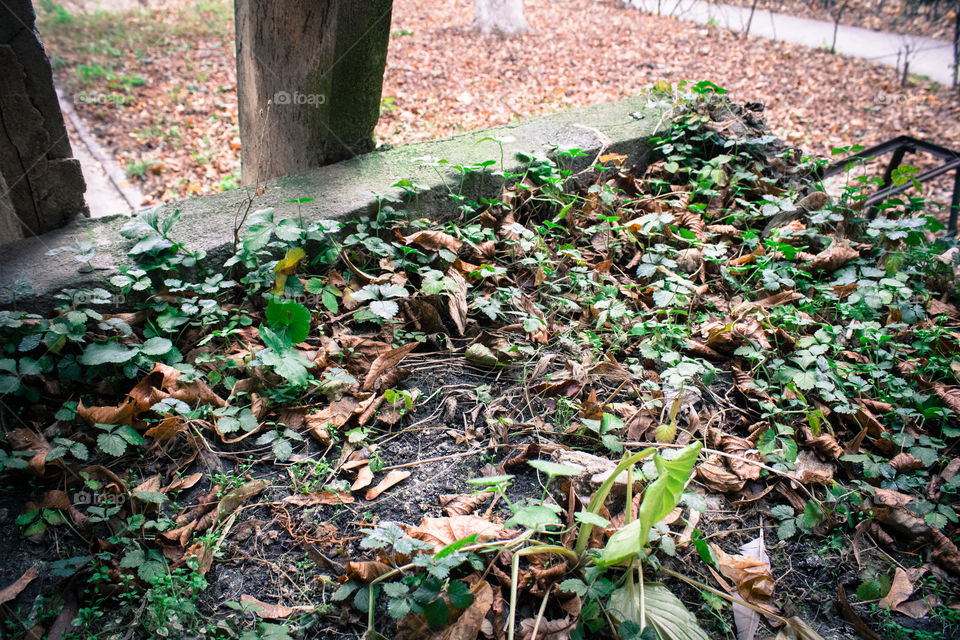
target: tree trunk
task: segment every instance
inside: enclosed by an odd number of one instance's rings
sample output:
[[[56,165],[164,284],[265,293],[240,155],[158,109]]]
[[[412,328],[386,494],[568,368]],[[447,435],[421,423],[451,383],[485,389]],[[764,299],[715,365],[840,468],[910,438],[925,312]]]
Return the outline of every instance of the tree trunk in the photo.
[[[243,183],[250,184],[336,162],[374,149],[373,132],[379,117],[382,86],[391,21],[392,0],[235,0],[238,99]]]
[[[529,30],[529,26],[523,15],[523,0],[475,0],[475,9],[474,26],[483,34],[498,33],[504,35],[513,35],[523,33]]]

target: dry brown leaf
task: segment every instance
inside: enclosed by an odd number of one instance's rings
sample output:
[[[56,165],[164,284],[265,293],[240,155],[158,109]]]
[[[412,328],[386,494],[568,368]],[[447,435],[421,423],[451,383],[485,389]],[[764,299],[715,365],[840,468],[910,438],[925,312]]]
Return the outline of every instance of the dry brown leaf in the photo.
[[[456,286],[455,290],[448,293],[448,309],[452,320],[457,330],[458,335],[464,335],[466,326],[468,306],[466,298],[467,288],[467,284],[463,275],[457,270],[452,265],[445,275],[452,280]]]
[[[925,465],[917,458],[911,454],[906,452],[902,452],[890,459],[889,464],[898,471],[905,472],[923,469]]]
[[[726,453],[761,463],[761,458],[759,453],[748,440],[731,434],[721,434],[720,447]],[[761,467],[755,464],[731,458],[725,458],[725,461],[731,470],[742,480],[753,480],[760,478]]]
[[[329,491],[321,491],[304,494],[295,494],[284,498],[282,502],[307,507],[321,505],[334,506],[340,504],[349,504],[355,501],[354,497],[348,493]]]
[[[268,480],[259,479],[249,481],[224,496],[212,511],[203,516],[196,524],[196,531],[204,531],[215,525],[243,504],[263,491],[269,484]]]
[[[887,594],[880,600],[879,604],[882,608],[889,609],[896,609],[899,604],[906,601],[914,591],[914,587],[909,577],[904,569],[897,567],[890,589]]]
[[[930,556],[938,565],[956,575],[960,575],[960,551],[957,547],[949,538],[936,528],[932,528],[932,542],[933,550]]]
[[[411,472],[403,470],[392,470],[376,486],[368,490],[365,495],[365,499],[369,501],[375,499],[384,492],[410,476]]]
[[[477,533],[477,542],[486,542],[500,538],[504,532],[503,526],[492,522],[482,517],[470,515],[459,515],[457,516],[433,518],[429,517],[424,517],[420,525],[409,529],[407,533],[411,537],[425,541],[434,547],[434,551],[438,551],[450,544]]]
[[[814,452],[808,451],[801,451],[797,457],[795,469],[788,474],[795,478],[802,484],[813,484],[828,485],[833,478],[835,469],[833,464],[821,461]]]
[[[362,391],[370,391],[374,389],[382,377],[397,366],[402,359],[416,348],[420,343],[415,341],[390,350],[380,354],[373,362],[364,380]]]
[[[758,558],[741,555],[727,555],[718,545],[710,544],[717,555],[720,572],[726,577],[734,582],[734,586],[740,597],[750,603],[764,605],[769,603],[774,591],[775,584],[769,563]]]
[[[353,484],[351,486],[351,491],[358,491],[367,487],[373,482],[374,474],[370,468],[368,463],[358,468],[357,477]]]
[[[481,581],[478,585],[472,588],[474,599],[470,606],[465,609],[455,622],[431,636],[430,640],[475,640],[478,634],[487,614],[490,610],[493,602],[493,588],[485,581]]]
[[[480,493],[462,494],[443,494],[439,496],[439,501],[444,513],[448,516],[468,515],[472,513],[482,504],[491,498],[494,494],[491,492],[478,492]]]
[[[24,428],[18,428],[10,432],[7,437],[10,444],[14,450],[24,452],[31,452],[35,454],[28,460],[28,467],[35,475],[44,475],[46,468],[46,456],[52,448],[43,435],[32,430]],[[56,464],[55,460],[52,464]]]
[[[170,492],[178,492],[194,487],[203,477],[203,473],[197,472],[188,476],[182,477],[178,477],[173,480],[160,491],[165,493]]]
[[[293,614],[298,609],[282,605],[268,604],[252,596],[244,594],[239,597],[240,603],[244,605],[246,610],[251,611],[260,618],[273,620],[286,618]]]
[[[812,260],[803,264],[803,268],[813,271],[834,272],[848,263],[859,257],[859,252],[842,239],[837,239],[826,249],[817,254]]]
[[[537,639],[542,640],[570,640],[571,633],[577,624],[566,615],[563,619],[551,620],[542,619],[538,627]],[[529,640],[532,638],[533,630],[536,625],[536,618],[528,618],[521,621],[520,626],[521,635],[522,640]]]
[[[888,507],[905,507],[912,499],[912,497],[896,491],[876,487],[873,490],[879,503]]]
[[[356,580],[365,584],[369,583],[392,570],[391,566],[385,563],[377,561],[368,561],[354,562],[352,561],[347,564],[346,571],[347,578],[350,580]]]
[[[463,243],[458,239],[446,233],[436,230],[422,230],[414,233],[408,236],[399,235],[404,244],[416,244],[430,251],[437,251],[441,249],[446,249],[456,253],[461,247]]]
[[[698,465],[696,469],[696,478],[711,490],[720,493],[735,492],[742,489],[746,481],[729,471],[725,466],[719,456],[710,456],[703,462]]]
[[[847,621],[864,640],[883,640],[877,633],[870,628],[850,606],[842,583],[838,583],[838,609],[843,619]]]
[[[0,605],[4,604],[14,599],[34,580],[38,577],[39,573],[36,566],[32,566],[23,573],[17,580],[0,591]]]

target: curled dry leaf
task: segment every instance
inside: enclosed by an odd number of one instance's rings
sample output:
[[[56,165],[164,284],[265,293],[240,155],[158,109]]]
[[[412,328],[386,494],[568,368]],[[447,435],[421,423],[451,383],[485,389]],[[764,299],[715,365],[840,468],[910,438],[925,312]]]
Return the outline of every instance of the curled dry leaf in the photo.
[[[441,249],[446,249],[455,253],[460,249],[463,243],[458,239],[446,233],[436,230],[423,230],[414,233],[408,236],[400,236],[405,245],[416,244],[430,251],[437,251]]]
[[[354,497],[348,493],[331,491],[321,491],[304,494],[296,494],[288,496],[283,499],[284,503],[292,504],[298,506],[309,507],[319,505],[323,505],[332,506],[340,504],[349,504],[355,501]]]
[[[882,638],[865,623],[849,604],[843,584],[838,582],[838,609],[842,618],[850,624],[858,634],[865,640],[882,640]]]
[[[720,448],[726,453],[750,460],[761,462],[759,453],[748,440],[731,434],[722,434],[720,441]],[[757,464],[752,464],[743,460],[731,458],[725,458],[725,462],[736,475],[743,480],[754,480],[760,478],[761,467]]]
[[[378,355],[372,364],[362,386],[362,391],[370,391],[374,389],[382,377],[397,366],[402,359],[420,345],[417,341],[392,349]]]
[[[930,556],[938,565],[955,575],[960,576],[960,551],[954,543],[949,538],[936,528],[932,528],[932,542],[933,550]]]
[[[468,307],[466,298],[467,288],[467,284],[464,276],[457,270],[452,265],[445,275],[456,285],[455,290],[448,292],[448,309],[452,320],[457,330],[458,335],[464,335],[466,324]]]
[[[25,573],[13,583],[0,590],[0,605],[4,604],[16,598],[33,580],[37,578],[39,574],[36,566],[32,566],[24,572]]]
[[[925,465],[917,458],[911,454],[906,452],[902,452],[890,459],[889,464],[895,469],[900,472],[905,472],[923,469]]]
[[[419,526],[410,528],[407,532],[409,536],[425,541],[434,547],[434,551],[438,551],[450,544],[477,533],[477,542],[485,542],[499,539],[504,533],[503,525],[494,523],[482,517],[470,515],[455,516],[438,518],[424,517]]]
[[[825,485],[829,484],[833,477],[835,469],[833,464],[826,462],[822,462],[812,451],[801,451],[797,457],[795,469],[788,474],[793,477],[803,484],[818,484]]]
[[[572,621],[568,615],[563,618],[556,620],[550,620],[542,619],[537,629],[537,638],[540,640],[570,640],[572,632],[576,625],[576,622]],[[527,618],[520,622],[521,639],[526,640],[530,640],[533,635],[533,631],[536,626],[536,618]]]
[[[367,487],[373,482],[374,474],[368,464],[358,468],[357,474],[357,478],[351,486],[351,491],[358,491]]]
[[[346,569],[346,575],[349,580],[356,580],[365,583],[369,583],[377,578],[390,572],[393,569],[388,564],[377,561],[363,561],[361,562],[348,562]]]
[[[904,569],[898,567],[895,572],[893,581],[887,594],[880,600],[879,604],[882,608],[895,610],[899,605],[907,600],[914,591],[914,587],[909,577]]]
[[[771,573],[769,562],[753,557],[742,555],[728,555],[717,545],[711,543],[711,547],[717,555],[720,571],[723,575],[734,582],[734,586],[738,594],[746,601],[754,604],[765,605],[769,603],[774,591],[775,582]]]
[[[482,504],[491,498],[494,494],[491,492],[481,492],[469,494],[443,494],[439,496],[439,501],[444,513],[448,516],[468,515],[472,513]]]
[[[245,594],[240,596],[239,601],[249,610],[261,618],[273,620],[287,618],[295,612],[300,611],[309,610],[311,607],[292,607],[281,605],[277,605],[266,603],[250,595]]]
[[[374,500],[385,491],[409,477],[412,472],[401,470],[393,470],[386,475],[377,486],[368,490],[365,495],[365,500]]]
[[[736,492],[742,489],[746,481],[728,470],[719,456],[710,456],[696,467],[696,478],[708,488],[713,491],[721,493]]]
[[[839,269],[848,263],[859,257],[859,252],[851,246],[845,240],[837,239],[826,249],[817,254],[813,259],[808,262],[803,264],[803,268],[813,271],[818,271],[833,272]]]

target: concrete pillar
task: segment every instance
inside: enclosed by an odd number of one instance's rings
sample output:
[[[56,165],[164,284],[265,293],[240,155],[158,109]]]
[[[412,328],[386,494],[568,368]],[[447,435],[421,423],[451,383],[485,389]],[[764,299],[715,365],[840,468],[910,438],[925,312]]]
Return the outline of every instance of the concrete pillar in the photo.
[[[53,84],[51,66],[34,26],[35,16],[30,0],[4,0],[0,5],[0,178],[0,185],[4,185],[0,202],[0,245],[27,235],[39,234],[63,226],[76,214],[89,215],[83,197],[85,186],[79,163],[74,160]]]
[[[298,173],[372,150],[374,146],[373,131],[379,116],[381,92],[391,22],[392,0],[235,0],[238,97],[243,183],[252,184],[279,176]]]

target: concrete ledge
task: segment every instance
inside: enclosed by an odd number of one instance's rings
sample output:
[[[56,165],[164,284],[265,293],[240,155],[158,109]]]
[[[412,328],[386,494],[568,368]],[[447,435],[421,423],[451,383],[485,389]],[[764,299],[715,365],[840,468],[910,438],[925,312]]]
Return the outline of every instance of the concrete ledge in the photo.
[[[250,212],[273,206],[276,220],[301,215],[306,219],[352,220],[377,209],[377,194],[401,197],[403,193],[392,185],[403,179],[411,180],[420,190],[414,217],[450,218],[456,212],[448,193],[459,188],[460,176],[449,166],[424,166],[424,157],[463,166],[494,160],[492,171],[500,170],[501,151],[497,143],[484,138],[499,138],[503,144],[503,169],[509,174],[523,170],[516,154],[536,152],[552,156],[554,150],[582,149],[586,154],[567,166],[575,172],[590,166],[600,152],[626,154],[631,164],[647,165],[650,149],[647,140],[666,126],[658,109],[643,109],[649,98],[637,96],[619,102],[595,105],[514,124],[370,153],[297,176],[281,178],[267,182],[259,195],[255,186],[160,206],[161,218],[179,208],[182,216],[170,235],[193,250],[205,249],[210,264],[216,267],[234,253],[234,224],[248,207]],[[118,234],[120,229],[129,219],[126,215],[73,221],[68,227],[0,247],[0,305],[46,312],[54,305],[53,295],[67,288],[101,286],[121,265],[133,263],[126,254],[134,243]],[[48,257],[47,250],[74,243],[77,238],[88,241],[95,246],[94,273],[67,252]],[[34,293],[14,299],[12,289],[21,278],[29,281]],[[484,195],[496,195],[502,186],[502,179],[484,180]],[[467,184],[463,195],[477,199],[479,184]],[[287,201],[313,197],[311,202],[296,204]]]

